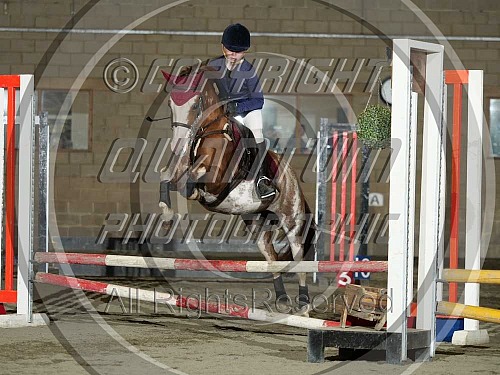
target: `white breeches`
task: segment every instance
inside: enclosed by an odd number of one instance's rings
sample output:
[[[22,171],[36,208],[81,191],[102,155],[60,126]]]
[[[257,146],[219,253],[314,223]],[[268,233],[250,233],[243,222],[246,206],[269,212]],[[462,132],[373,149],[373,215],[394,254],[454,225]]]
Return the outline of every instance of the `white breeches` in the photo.
[[[254,110],[250,112],[244,117],[239,115],[234,117],[252,131],[253,134],[257,143],[264,141],[263,131],[263,127],[262,110]]]

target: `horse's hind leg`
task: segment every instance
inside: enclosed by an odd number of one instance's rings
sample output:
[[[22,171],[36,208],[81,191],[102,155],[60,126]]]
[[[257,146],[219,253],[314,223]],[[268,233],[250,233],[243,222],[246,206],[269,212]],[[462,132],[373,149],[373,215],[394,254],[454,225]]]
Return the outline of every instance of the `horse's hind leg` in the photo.
[[[305,221],[295,218],[287,222],[285,219],[284,225],[286,234],[292,253],[294,261],[302,261],[304,256],[304,245],[302,242],[302,238],[301,233],[303,232]],[[299,303],[301,307],[307,307],[306,314],[310,304],[308,288],[306,281],[307,277],[307,273],[298,273],[299,281]]]
[[[272,242],[272,232],[265,232],[259,239],[257,243],[260,251],[264,256],[268,262],[272,262],[278,260],[278,257],[274,249]],[[273,273],[273,281],[276,298],[276,302],[285,302],[288,297],[284,286],[283,279],[281,273]]]

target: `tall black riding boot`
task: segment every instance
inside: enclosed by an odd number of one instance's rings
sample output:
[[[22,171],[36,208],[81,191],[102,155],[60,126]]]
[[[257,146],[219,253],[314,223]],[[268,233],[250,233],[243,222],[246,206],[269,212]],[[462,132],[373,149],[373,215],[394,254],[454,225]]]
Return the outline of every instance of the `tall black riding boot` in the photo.
[[[255,174],[255,178],[256,190],[258,194],[260,199],[268,199],[274,197],[276,193],[276,190],[271,179],[266,174],[266,166],[262,164],[265,162],[265,157],[267,153],[267,146],[265,141],[257,144],[258,155],[254,163],[254,168],[258,168]]]

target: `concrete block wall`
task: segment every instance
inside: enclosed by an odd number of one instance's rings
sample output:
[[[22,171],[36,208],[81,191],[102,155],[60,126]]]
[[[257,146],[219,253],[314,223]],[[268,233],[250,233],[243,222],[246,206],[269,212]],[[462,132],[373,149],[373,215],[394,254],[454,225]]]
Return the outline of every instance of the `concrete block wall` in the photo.
[[[155,183],[115,184],[98,182],[97,176],[115,139],[141,137],[147,139],[148,143],[140,170],[144,171],[158,138],[170,136],[167,122],[145,124],[144,117],[152,112],[159,117],[167,116],[168,110],[161,100],[161,94],[141,92],[141,86],[154,59],[209,58],[220,54],[220,35],[206,35],[202,33],[221,32],[230,22],[242,22],[255,33],[352,34],[356,36],[321,38],[311,36],[254,36],[251,52],[257,54],[277,53],[299,59],[347,59],[351,65],[356,58],[384,59],[387,41],[373,37],[374,33],[389,35],[432,36],[442,34],[446,36],[499,37],[499,14],[497,0],[414,0],[415,8],[412,12],[399,0],[333,0],[330,6],[307,0],[258,0],[250,2],[238,0],[195,0],[170,8],[166,2],[158,0],[129,1],[103,0],[92,5],[83,0],[64,2],[20,0],[8,3],[7,10],[0,17],[0,26],[18,28],[0,32],[0,47],[5,53],[0,54],[0,74],[35,73],[37,89],[84,89],[92,92],[92,139],[89,151],[57,150],[54,189],[57,226],[61,236],[95,238],[108,213],[119,212],[129,213],[142,209],[146,212],[155,212],[158,187]],[[500,72],[498,67],[499,41],[477,41],[452,40],[446,43],[446,68],[484,69],[485,73],[485,98],[500,97],[499,82]],[[130,93],[118,94],[108,89],[102,79],[106,64],[117,57],[127,57],[138,67],[139,83]],[[371,71],[364,68],[352,93],[347,94],[355,115],[365,107],[369,95],[362,91]],[[489,255],[500,255],[500,239],[492,237]],[[309,202],[314,202],[314,184],[308,183],[303,186]],[[299,172],[307,160],[307,156],[297,156],[293,163]],[[202,32],[195,35],[167,35],[167,31],[185,31]],[[374,184],[372,188],[388,195],[388,186]],[[495,215],[493,234],[500,226],[500,215]],[[202,212],[197,204],[188,203],[189,210]],[[125,166],[127,157],[125,153],[118,161],[118,166]],[[78,33],[64,32],[60,28],[77,29]],[[148,34],[134,34],[138,31],[148,31]],[[162,83],[159,74],[154,82]],[[390,75],[387,69],[382,76]]]

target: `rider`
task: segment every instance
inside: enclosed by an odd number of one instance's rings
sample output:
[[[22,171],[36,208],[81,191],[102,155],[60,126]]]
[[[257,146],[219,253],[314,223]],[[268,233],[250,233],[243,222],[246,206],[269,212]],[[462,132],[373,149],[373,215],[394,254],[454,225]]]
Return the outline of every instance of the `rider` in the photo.
[[[251,130],[256,140],[258,152],[257,160],[253,164],[249,176],[255,175],[256,189],[261,199],[266,199],[274,196],[276,191],[270,178],[264,175],[260,167],[267,151],[267,147],[263,132],[262,108],[264,103],[264,99],[260,83],[253,66],[248,61],[244,59],[245,53],[250,47],[250,31],[244,26],[238,23],[227,26],[223,33],[221,42],[223,55],[210,61],[208,65],[217,67],[221,74],[215,82],[219,90],[219,96],[221,100],[227,102],[226,107],[229,113]]]

